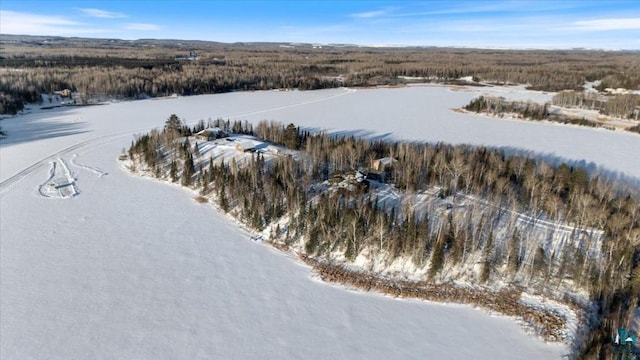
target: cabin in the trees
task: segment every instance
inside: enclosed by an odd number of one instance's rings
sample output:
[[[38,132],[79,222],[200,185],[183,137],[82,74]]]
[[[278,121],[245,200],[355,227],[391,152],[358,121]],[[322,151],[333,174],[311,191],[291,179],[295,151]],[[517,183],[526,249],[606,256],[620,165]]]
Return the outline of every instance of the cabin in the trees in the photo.
[[[236,150],[240,152],[254,152],[256,149],[256,145],[254,142],[250,141],[242,141],[236,145]]]
[[[366,179],[383,183],[388,181],[391,176],[393,167],[397,160],[391,157],[386,157],[373,160],[371,166],[370,170],[367,172]]]
[[[56,91],[55,90],[54,94],[58,95],[65,98],[71,97],[72,93],[70,89],[62,89],[64,90]]]
[[[397,162],[397,160],[391,157],[386,157],[382,158],[373,160],[372,165],[372,170],[377,171],[385,171],[390,169],[394,166],[392,165]]]
[[[206,141],[210,141],[221,138],[227,137],[228,135],[224,130],[217,127],[215,128],[211,128],[205,129],[201,131],[196,134],[196,138],[197,140]]]

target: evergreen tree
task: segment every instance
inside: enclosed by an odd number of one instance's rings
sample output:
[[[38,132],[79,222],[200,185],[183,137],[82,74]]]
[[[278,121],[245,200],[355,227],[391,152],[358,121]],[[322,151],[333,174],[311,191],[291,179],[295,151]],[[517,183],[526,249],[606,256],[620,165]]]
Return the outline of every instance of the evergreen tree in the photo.
[[[290,124],[286,127],[283,138],[284,144],[287,148],[294,149],[298,149],[300,144],[300,137],[299,132],[295,125],[294,124]]]
[[[184,162],[183,170],[182,175],[182,184],[183,186],[187,186],[191,185],[192,181],[192,178],[195,172],[195,169],[192,155],[190,154],[189,154]]]
[[[510,274],[515,275],[520,267],[521,262],[521,258],[520,249],[521,243],[520,235],[517,229],[515,229],[510,240],[509,241],[509,245],[507,263],[508,270]]]
[[[430,265],[428,272],[428,278],[431,282],[439,272],[440,272],[444,265],[444,261],[445,243],[443,240],[442,236],[438,236],[438,239],[435,245],[434,249],[432,253]],[[442,234],[442,228],[439,233]]]
[[[193,153],[196,158],[196,159],[200,158],[201,154],[199,149],[199,145],[198,142],[196,142],[194,148]]]
[[[482,265],[480,277],[480,283],[486,283],[490,279],[492,266],[493,266],[492,261],[491,255],[493,250],[493,230],[490,230],[486,244],[483,250]]]
[[[174,183],[178,181],[178,171],[177,164],[176,160],[172,160],[170,166],[170,178],[173,183],[174,181]]]
[[[182,129],[182,122],[176,114],[172,114],[167,120],[165,123],[165,129],[168,130],[173,130],[179,133],[181,133]]]
[[[222,182],[222,184],[219,188],[218,197],[218,201],[221,209],[226,213],[229,211],[229,203],[227,198],[225,182]]]

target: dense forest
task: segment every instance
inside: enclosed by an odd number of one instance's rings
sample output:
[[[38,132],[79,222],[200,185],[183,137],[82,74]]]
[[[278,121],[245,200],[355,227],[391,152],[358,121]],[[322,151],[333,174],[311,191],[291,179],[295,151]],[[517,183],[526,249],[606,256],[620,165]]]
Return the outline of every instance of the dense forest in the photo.
[[[491,309],[525,317],[522,309],[505,303],[515,304],[521,291],[538,293],[581,310],[588,333],[567,340],[550,323],[558,314],[529,317],[547,339],[573,341],[576,358],[593,359],[610,356],[609,337],[613,329],[627,324],[640,296],[640,268],[638,246],[640,242],[640,195],[635,187],[570,164],[552,164],[529,156],[507,155],[500,149],[457,145],[373,141],[351,137],[334,137],[321,133],[312,134],[274,122],[249,123],[218,120],[189,127],[173,114],[162,129],[138,136],[121,159],[127,159],[130,169],[196,189],[202,202],[212,201],[258,233],[267,233],[267,240],[279,247],[295,249],[329,281],[346,281],[359,287],[404,295],[504,307]],[[194,134],[207,127],[217,127],[235,134],[248,134],[288,150],[270,154],[257,151],[238,152],[238,156],[226,161],[203,155]],[[394,275],[384,270],[399,262],[410,265],[420,279],[384,283],[375,274]],[[458,280],[471,284],[475,292],[452,286]],[[374,171],[376,160],[385,158],[388,165]],[[236,139],[223,139],[224,145]]]
[[[470,76],[485,82],[500,84],[528,84],[532,89],[555,91],[581,88],[585,82],[602,79],[601,86],[617,88],[638,89],[640,85],[640,54],[631,52],[509,50],[456,49],[448,48],[371,48],[343,45],[314,46],[307,44],[218,43],[197,41],[141,40],[132,41],[1,35],[0,80],[0,103],[2,112],[11,113],[20,110],[23,102],[40,102],[40,94],[68,89],[82,94],[83,99],[129,98],[203,94],[243,90],[292,89],[315,89],[343,86],[397,85],[412,82],[454,82],[461,77]],[[190,50],[196,50],[197,58],[189,59]]]
[[[607,120],[588,119],[583,116],[567,113],[562,110],[573,108],[592,110],[597,110],[599,114],[610,115],[622,119],[636,120],[640,114],[640,95],[628,94],[611,96],[604,99],[597,94],[584,93],[572,91],[562,91],[555,95],[551,103],[539,103],[528,101],[512,101],[497,97],[481,96],[470,101],[463,109],[468,111],[502,117],[506,115],[528,120],[539,121],[548,121],[560,123],[593,127],[601,127],[614,130],[618,128],[632,132],[640,133],[640,124],[636,121],[630,121],[623,125],[612,126]]]
[[[632,94],[628,94],[605,96],[596,93],[569,91],[562,91],[553,96],[551,104],[564,107],[572,107],[585,109],[598,110],[601,114],[610,115],[621,118],[637,119],[638,114],[635,110],[640,108],[640,95]]]

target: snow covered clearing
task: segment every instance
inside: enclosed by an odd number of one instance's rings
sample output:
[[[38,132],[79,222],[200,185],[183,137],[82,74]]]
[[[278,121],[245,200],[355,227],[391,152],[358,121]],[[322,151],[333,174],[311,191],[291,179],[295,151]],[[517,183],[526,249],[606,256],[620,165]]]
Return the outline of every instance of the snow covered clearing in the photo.
[[[248,92],[159,100],[145,100],[79,108],[60,108],[4,119],[1,126],[9,135],[0,145],[0,358],[151,358],[383,358],[559,359],[569,350],[565,345],[547,344],[524,333],[515,321],[464,306],[427,303],[348,291],[310,279],[310,268],[266,246],[249,240],[250,235],[211,207],[197,204],[188,190],[133,176],[119,169],[118,156],[130,143],[134,135],[162,125],[172,112],[191,123],[217,117],[254,120],[269,119],[300,124],[312,128],[381,138],[483,144],[535,151],[575,161],[599,164],[610,170],[640,178],[636,154],[640,153],[638,136],[607,131],[479,118],[451,112],[487,88],[458,93],[443,87],[414,86],[400,89],[353,90],[341,89],[307,92]],[[80,183],[81,192],[63,201],[48,201],[39,190],[46,183],[68,184],[71,178]],[[214,151],[203,144],[200,152]],[[72,165],[74,175],[64,164]]]
[[[372,183],[370,198],[379,198],[379,206],[395,207],[396,213],[401,213],[402,209],[408,208],[415,211],[418,217],[428,214],[433,218],[430,226],[437,228],[445,215],[454,214],[464,223],[469,222],[473,223],[480,221],[480,218],[471,219],[469,214],[475,209],[479,209],[476,217],[492,210],[497,210],[492,226],[496,239],[507,239],[511,235],[508,231],[511,225],[516,224],[526,239],[541,246],[549,253],[556,253],[568,243],[585,250],[592,257],[599,257],[604,231],[597,229],[580,227],[574,224],[563,223],[549,220],[544,215],[520,212],[498,206],[478,197],[460,192],[454,196],[440,197],[440,189],[436,188],[411,194],[404,194],[392,185],[386,184]],[[527,263],[533,259],[526,259]]]

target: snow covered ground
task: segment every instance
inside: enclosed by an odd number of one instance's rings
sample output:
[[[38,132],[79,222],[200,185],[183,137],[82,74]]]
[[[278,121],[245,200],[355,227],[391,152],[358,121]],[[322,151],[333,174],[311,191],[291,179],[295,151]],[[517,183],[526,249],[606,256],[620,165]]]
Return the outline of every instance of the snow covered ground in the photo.
[[[143,359],[172,358],[391,358],[558,359],[569,350],[564,345],[546,344],[525,334],[515,322],[464,306],[397,300],[380,295],[352,292],[313,280],[307,267],[267,246],[251,241],[232,221],[209,206],[197,204],[188,190],[124,173],[116,157],[131,144],[132,135],[160,125],[174,112],[189,122],[218,117],[255,120],[266,119],[297,123],[306,127],[373,137],[497,145],[538,151],[578,161],[592,162],[640,178],[640,167],[632,154],[640,153],[640,138],[634,135],[553,125],[482,118],[451,112],[487,88],[453,91],[443,87],[416,86],[399,89],[355,90],[341,89],[307,92],[252,92],[118,103],[102,106],[51,109],[2,120],[1,126],[10,136],[0,141],[0,359],[134,358]]]

